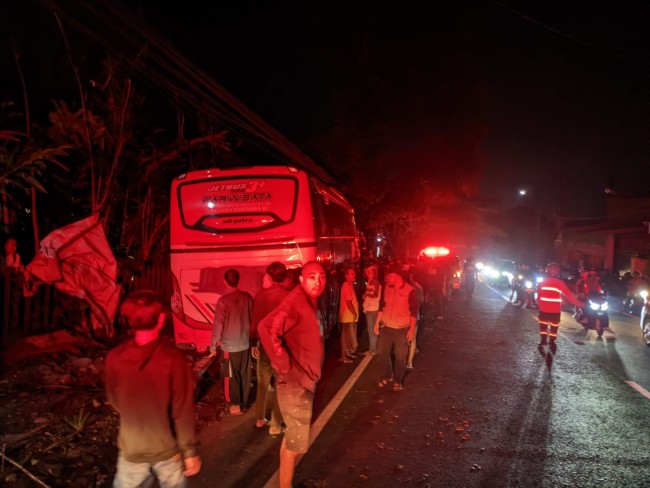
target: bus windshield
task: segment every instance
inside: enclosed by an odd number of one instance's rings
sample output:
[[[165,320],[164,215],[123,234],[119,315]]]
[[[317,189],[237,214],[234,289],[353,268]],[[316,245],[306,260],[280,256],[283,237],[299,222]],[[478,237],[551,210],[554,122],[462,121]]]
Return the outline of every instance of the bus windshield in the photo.
[[[296,212],[298,182],[295,178],[288,176],[267,176],[259,177],[215,178],[187,181],[177,186],[180,217],[183,227],[213,233],[251,232],[264,230],[292,222]]]

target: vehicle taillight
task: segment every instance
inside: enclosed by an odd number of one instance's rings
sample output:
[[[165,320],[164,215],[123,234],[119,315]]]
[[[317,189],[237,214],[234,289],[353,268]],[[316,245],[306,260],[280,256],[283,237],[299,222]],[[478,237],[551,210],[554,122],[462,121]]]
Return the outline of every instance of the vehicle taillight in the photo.
[[[175,275],[172,275],[173,283],[173,291],[170,302],[172,313],[182,320],[186,319],[185,318],[184,311],[182,301],[182,297],[179,283]]]

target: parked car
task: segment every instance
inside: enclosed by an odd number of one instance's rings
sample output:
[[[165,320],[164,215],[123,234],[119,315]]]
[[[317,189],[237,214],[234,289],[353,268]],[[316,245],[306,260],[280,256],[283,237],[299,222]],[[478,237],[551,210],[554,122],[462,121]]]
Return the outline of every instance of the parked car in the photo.
[[[514,261],[511,261],[499,259],[485,264],[484,265],[480,272],[481,278],[482,281],[490,286],[507,288],[511,286],[516,268]]]

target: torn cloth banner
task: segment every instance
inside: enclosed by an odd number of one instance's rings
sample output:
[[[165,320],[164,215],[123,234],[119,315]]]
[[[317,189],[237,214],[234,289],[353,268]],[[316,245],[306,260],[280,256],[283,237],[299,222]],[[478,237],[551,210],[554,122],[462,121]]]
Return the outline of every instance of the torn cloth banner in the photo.
[[[113,323],[120,297],[120,288],[117,283],[117,264],[97,214],[53,231],[42,240],[39,253],[25,269],[37,282],[53,283],[58,291],[86,300],[91,310],[91,318],[93,330],[103,328],[109,336],[113,336]],[[26,294],[32,294],[36,291],[26,290]]]

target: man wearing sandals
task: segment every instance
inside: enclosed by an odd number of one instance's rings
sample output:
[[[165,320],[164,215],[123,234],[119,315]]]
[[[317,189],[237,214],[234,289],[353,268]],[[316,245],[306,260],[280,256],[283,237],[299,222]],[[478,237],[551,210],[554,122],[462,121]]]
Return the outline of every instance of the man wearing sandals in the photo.
[[[414,339],[417,319],[420,304],[415,289],[405,281],[401,267],[392,264],[388,269],[385,280],[386,284],[384,298],[381,302],[375,325],[375,333],[379,334],[378,345],[378,356],[382,370],[382,376],[378,386],[383,387],[393,380],[393,389],[397,391],[402,390],[408,350],[408,343]],[[391,351],[394,347],[394,365],[391,360]]]
[[[320,377],[324,353],[322,338],[322,329],[318,321],[317,308],[317,299],[325,291],[326,275],[322,266],[316,262],[305,263],[299,278],[300,286],[295,287],[282,301],[279,306],[259,323],[258,330],[262,345],[269,356],[271,364],[278,373],[276,389],[279,404],[286,428],[280,450],[279,488],[290,488],[296,463],[301,455],[308,451],[309,445],[309,437],[315,387]]]
[[[356,352],[358,346],[357,337],[357,323],[359,319],[359,306],[354,285],[356,278],[356,273],[353,268],[347,267],[344,271],[344,276],[345,280],[341,287],[338,319],[341,329],[340,343],[341,351],[340,361],[344,363],[350,363],[358,357]]]
[[[239,289],[240,273],[235,269],[228,269],[224,275],[224,283],[227,289],[217,302],[215,309],[215,315],[210,348],[210,354],[215,355],[218,347],[222,348],[231,373],[231,377],[224,377],[224,388],[225,398],[229,405],[229,413],[234,416],[241,415],[248,406],[250,390],[250,326],[253,298],[249,293]]]

